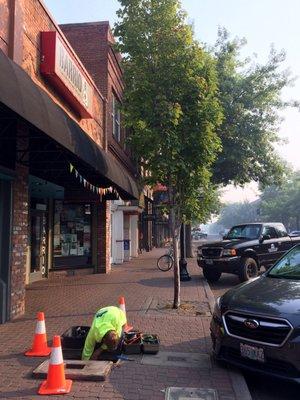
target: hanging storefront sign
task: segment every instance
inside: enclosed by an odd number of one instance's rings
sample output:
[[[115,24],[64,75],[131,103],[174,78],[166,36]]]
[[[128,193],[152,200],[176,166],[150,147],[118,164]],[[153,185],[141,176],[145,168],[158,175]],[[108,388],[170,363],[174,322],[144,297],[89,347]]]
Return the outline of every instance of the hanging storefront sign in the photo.
[[[40,255],[41,259],[40,262],[41,271],[42,275],[45,275],[46,271],[47,253],[47,223],[46,216],[47,215],[43,214],[42,219],[42,226],[41,237],[41,241],[40,246],[41,244]]]
[[[78,63],[70,50],[64,45],[57,32],[53,31],[48,32],[41,32],[41,42],[42,54],[40,68],[41,72],[52,84],[68,102],[80,115],[83,118],[92,118],[92,87],[87,81],[79,63]]]

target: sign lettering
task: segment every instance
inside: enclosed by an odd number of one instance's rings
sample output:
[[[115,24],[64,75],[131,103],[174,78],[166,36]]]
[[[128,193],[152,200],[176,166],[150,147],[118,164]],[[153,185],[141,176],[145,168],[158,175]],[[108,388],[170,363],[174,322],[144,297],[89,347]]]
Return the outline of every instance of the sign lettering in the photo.
[[[59,91],[76,111],[84,118],[92,118],[92,88],[85,77],[84,70],[81,69],[79,64],[73,55],[58,36],[57,32],[53,31],[54,32],[42,32],[42,52],[41,73],[47,77],[51,82]]]

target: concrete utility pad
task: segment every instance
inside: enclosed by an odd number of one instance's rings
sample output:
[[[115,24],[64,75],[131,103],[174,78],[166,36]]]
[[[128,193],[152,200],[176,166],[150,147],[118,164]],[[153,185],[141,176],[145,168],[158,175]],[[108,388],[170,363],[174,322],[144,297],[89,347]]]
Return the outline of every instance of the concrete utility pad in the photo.
[[[167,388],[166,393],[165,400],[218,400],[218,396],[216,390],[212,389],[187,388],[174,387],[171,387]]]
[[[202,369],[211,369],[211,362],[209,354],[193,353],[171,352],[166,352],[160,351],[158,354],[154,355],[147,354],[143,355],[142,359],[141,364],[162,366],[171,367],[197,368]]]
[[[66,378],[75,380],[104,381],[108,375],[111,371],[114,362],[108,361],[92,361],[72,360],[68,360],[64,362]],[[46,360],[36,368],[33,372],[33,376],[37,378],[46,378],[48,370],[49,364],[49,360]]]

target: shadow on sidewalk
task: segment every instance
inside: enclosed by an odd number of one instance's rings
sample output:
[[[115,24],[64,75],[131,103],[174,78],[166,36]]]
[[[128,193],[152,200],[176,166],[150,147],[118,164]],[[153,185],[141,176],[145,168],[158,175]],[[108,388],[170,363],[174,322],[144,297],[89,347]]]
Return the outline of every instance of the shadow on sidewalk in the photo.
[[[209,334],[208,333],[206,334],[203,330],[202,335],[202,336],[197,339],[193,339],[184,341],[175,341],[174,343],[167,345],[161,344],[160,349],[161,351],[178,352],[191,353],[191,354],[195,353],[199,353],[210,354],[212,349],[211,344],[211,339]],[[188,328],[187,326],[187,330],[188,332]]]
[[[33,386],[33,387],[25,389],[13,390],[12,391],[0,392],[2,398],[11,398],[18,399],[26,397],[28,397],[28,399],[32,399],[35,397],[33,397],[34,395],[37,399],[37,386]]]
[[[47,314],[47,320],[56,319],[62,319],[72,317],[90,317],[94,315],[95,313],[94,311],[83,313],[78,313],[78,312],[66,314],[51,314],[51,311],[48,311]],[[14,325],[20,323],[32,321],[36,321],[36,317],[35,316],[29,317],[24,316],[26,317],[20,317],[16,319],[9,322],[9,324],[13,324]]]
[[[98,282],[89,282],[79,283],[81,282],[64,283],[60,285],[52,283],[53,284],[47,285],[41,284],[38,286],[30,286],[26,287],[26,291],[42,291],[49,288],[62,289],[62,291],[65,287],[69,287],[73,286],[75,287],[84,286],[88,286],[90,287],[95,286],[99,286],[99,285],[103,286],[107,285],[134,284],[137,282],[135,281],[123,281],[121,280],[117,282],[116,281],[110,282],[105,282],[102,280]]]
[[[174,280],[173,275],[168,275],[170,276],[153,277],[155,278],[147,279],[142,279],[137,282],[139,284],[144,285],[142,286],[159,287],[170,288],[174,286]],[[198,287],[201,283],[201,277],[196,275],[191,275],[190,273],[191,279],[190,281],[181,281],[181,287],[191,287],[196,286]]]
[[[30,371],[25,373],[23,376],[27,378],[31,378],[32,376],[32,371],[38,364],[42,363],[45,359],[44,357],[26,357],[23,352],[19,352],[21,353],[12,353],[8,354],[0,355],[0,361],[4,368],[6,363],[8,365],[6,365],[9,369],[12,364],[18,364],[21,366],[29,367]],[[2,395],[0,391],[0,399]]]
[[[213,387],[210,381],[212,374],[216,372],[216,368],[221,370],[210,357],[206,365],[202,363],[199,368],[195,368],[194,365],[190,367],[186,366],[172,366],[141,364],[138,362],[132,363],[124,362],[117,370],[116,368],[110,378],[110,383],[114,391],[118,393],[122,399],[128,400],[132,398],[137,399],[150,399],[161,400],[165,399],[165,391],[167,387],[177,386],[198,387],[201,380],[201,387]],[[195,355],[195,353],[199,353],[211,356],[211,350],[210,339],[207,335],[198,339],[182,342],[178,341],[166,346],[161,345],[161,351],[175,353],[185,353],[185,354],[177,355],[178,361],[182,362],[182,357],[188,354]],[[128,392],[128,385],[123,385],[122,375],[125,373],[128,368],[128,376],[137,376],[140,378],[133,382],[131,388],[131,393]],[[146,382],[148,392],[144,392],[144,386]],[[176,355],[174,353],[173,361],[175,361]],[[227,373],[226,367],[222,370]]]

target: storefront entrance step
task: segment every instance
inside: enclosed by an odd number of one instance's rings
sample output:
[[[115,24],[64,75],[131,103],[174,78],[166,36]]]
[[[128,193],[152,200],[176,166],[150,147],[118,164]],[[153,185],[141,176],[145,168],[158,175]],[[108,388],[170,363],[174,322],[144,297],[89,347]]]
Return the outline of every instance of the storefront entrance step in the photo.
[[[161,351],[155,355],[143,355],[141,363],[147,365],[153,365],[169,367],[182,367],[186,368],[211,369],[211,360],[209,354],[195,353],[168,352]]]
[[[91,361],[73,360],[64,361],[65,370],[65,374],[66,378],[74,380],[95,381],[104,381],[111,371],[114,362],[108,361]],[[33,376],[36,378],[46,378],[48,370],[49,364],[49,360],[46,360],[36,368],[33,372]]]
[[[192,388],[173,387],[169,387],[166,391],[165,400],[218,400],[218,396],[216,390],[212,389]]]

